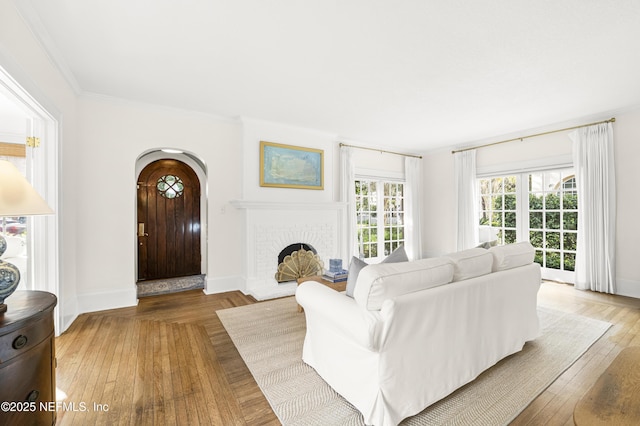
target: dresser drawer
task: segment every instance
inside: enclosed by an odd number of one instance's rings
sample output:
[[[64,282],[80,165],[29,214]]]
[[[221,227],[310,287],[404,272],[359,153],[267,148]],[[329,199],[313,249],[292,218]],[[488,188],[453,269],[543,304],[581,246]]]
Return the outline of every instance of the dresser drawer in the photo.
[[[52,335],[54,330],[53,323],[53,319],[51,315],[43,315],[41,318],[7,334],[0,336],[0,365],[6,362],[36,346],[41,342]]]
[[[52,373],[54,354],[54,341],[52,337],[34,346],[20,356],[2,365],[0,372],[0,401],[12,403],[33,403],[28,408],[14,409],[0,411],[0,425],[55,425],[56,412],[50,403],[55,401],[55,382]]]

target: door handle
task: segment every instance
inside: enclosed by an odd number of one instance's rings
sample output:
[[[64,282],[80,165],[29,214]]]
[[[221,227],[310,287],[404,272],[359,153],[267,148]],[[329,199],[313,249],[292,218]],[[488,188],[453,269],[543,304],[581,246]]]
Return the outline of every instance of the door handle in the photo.
[[[147,234],[144,229],[145,228],[145,224],[143,223],[138,223],[138,237],[144,237],[148,236],[148,232]]]

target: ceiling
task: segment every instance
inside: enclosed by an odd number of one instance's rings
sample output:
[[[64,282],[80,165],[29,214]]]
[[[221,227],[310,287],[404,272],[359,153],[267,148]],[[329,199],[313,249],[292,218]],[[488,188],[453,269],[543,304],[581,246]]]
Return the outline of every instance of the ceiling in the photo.
[[[29,118],[28,114],[21,109],[18,105],[0,90],[0,142],[5,142],[16,143],[16,140],[24,141],[24,137],[27,129],[27,119]]]
[[[375,0],[99,0],[23,0],[15,4],[78,93],[92,93],[207,113],[228,118],[250,117],[335,133],[340,140],[417,152],[473,142],[557,124],[602,117],[640,107],[640,0],[495,0],[491,1]]]

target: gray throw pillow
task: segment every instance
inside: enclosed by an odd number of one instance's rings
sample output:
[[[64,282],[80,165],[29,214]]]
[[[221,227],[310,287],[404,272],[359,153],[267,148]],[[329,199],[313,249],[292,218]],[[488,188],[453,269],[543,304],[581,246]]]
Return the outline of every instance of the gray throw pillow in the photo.
[[[347,280],[346,295],[353,298],[355,287],[359,272],[368,264],[362,260],[354,256],[350,263]],[[405,246],[400,246],[384,259],[381,263],[396,263],[409,261],[404,247]]]
[[[408,261],[408,257],[405,250],[404,245],[400,246],[385,258],[381,263],[393,263],[406,262]]]
[[[368,264],[357,257],[353,256],[350,264],[348,273],[346,291],[346,295],[353,298],[353,295],[357,279],[359,272]]]

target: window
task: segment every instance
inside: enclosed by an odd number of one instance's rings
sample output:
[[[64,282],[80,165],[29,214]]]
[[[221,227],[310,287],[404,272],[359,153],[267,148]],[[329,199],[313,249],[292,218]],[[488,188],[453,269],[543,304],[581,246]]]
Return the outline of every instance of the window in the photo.
[[[546,268],[561,271],[574,271],[577,239],[577,192],[573,170],[564,170],[529,174],[528,198],[529,202],[529,239],[536,249],[536,261]]]
[[[501,245],[520,241],[529,240],[536,249],[535,261],[543,267],[543,278],[573,282],[574,276],[577,236],[577,192],[573,168],[556,170],[479,178],[479,221],[482,241],[495,240]]]
[[[356,216],[357,239],[359,250],[359,256],[364,259],[379,260],[387,256],[398,247],[404,243],[404,183],[400,182],[362,179],[356,179],[355,184]]]
[[[170,175],[166,175],[159,178],[157,182],[157,188],[162,197],[171,199],[179,197],[183,194],[184,186],[182,180],[177,176]]]
[[[480,180],[480,225],[490,227],[497,238],[498,244],[507,244],[516,242],[517,230],[516,190],[517,186],[517,181],[516,176],[505,176]]]

